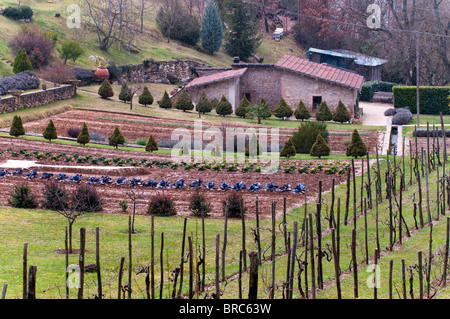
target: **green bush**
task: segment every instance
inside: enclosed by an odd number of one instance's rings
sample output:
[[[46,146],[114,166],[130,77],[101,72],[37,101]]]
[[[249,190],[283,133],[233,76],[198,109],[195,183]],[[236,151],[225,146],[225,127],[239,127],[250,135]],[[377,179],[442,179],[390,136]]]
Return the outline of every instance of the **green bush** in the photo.
[[[196,111],[202,114],[208,113],[212,111],[213,107],[213,105],[211,101],[208,98],[205,91],[203,90],[199,99],[196,105]]]
[[[316,139],[316,140],[311,149],[310,154],[312,156],[319,157],[319,159],[323,156],[329,156],[330,154],[330,149],[329,147],[321,135],[322,134],[319,134]]]
[[[293,113],[292,109],[282,97],[272,113],[278,118],[285,119],[291,117]]]
[[[147,151],[145,152],[153,152],[158,150],[158,146],[153,136],[151,134],[146,144],[145,150]]]
[[[240,102],[238,107],[236,108],[235,113],[236,116],[244,118],[247,113],[249,112],[251,105],[246,96],[247,95],[244,95]]]
[[[223,210],[225,216],[227,204],[228,206],[228,217],[232,217],[231,218],[235,217],[240,218],[246,211],[246,209],[243,203],[243,199],[241,195],[236,192],[233,192],[222,202]],[[241,200],[242,202],[242,208],[241,205]]]
[[[192,213],[193,216],[197,216],[199,217],[204,216],[208,216],[211,210],[211,205],[206,199],[204,195],[197,189],[195,193],[190,197],[190,209]]]
[[[154,99],[152,95],[147,86],[145,86],[142,92],[139,96],[139,98],[138,103],[145,106],[153,104]]]
[[[42,208],[55,211],[63,211],[69,207],[69,196],[64,186],[57,182],[53,181],[45,184],[43,192],[43,200],[41,204]]]
[[[114,93],[111,85],[107,79],[105,79],[99,88],[98,93],[102,99],[107,99],[110,97],[114,96]]]
[[[33,71],[33,67],[31,62],[25,50],[24,49],[20,49],[17,53],[13,64],[13,73],[16,74],[25,71],[30,70],[28,71]]]
[[[437,115],[441,112],[445,115],[450,115],[450,109],[447,98],[450,94],[450,86],[437,86],[433,87],[429,86],[419,87],[420,110],[420,114],[426,114]],[[393,88],[394,107],[397,108],[408,107],[413,114],[417,114],[416,95],[416,86],[399,86]]]
[[[90,139],[90,137],[87,125],[86,123],[83,123],[82,129],[77,137],[77,143],[82,144],[83,146],[88,143],[89,143]]]
[[[131,99],[131,91],[128,87],[126,83],[125,83],[121,85],[121,90],[118,97],[119,99],[120,100],[124,102],[129,102]]]
[[[32,193],[31,188],[29,185],[25,184],[21,184],[19,185],[15,185],[10,195],[10,198],[7,203],[13,207],[20,208],[35,208],[39,205],[38,204],[36,196]]]
[[[9,6],[3,10],[3,15],[8,18],[16,20],[25,19],[31,19],[33,15],[33,11],[30,7],[25,5],[22,5],[18,8]]]
[[[365,156],[367,153],[367,148],[365,144],[359,134],[357,130],[355,129],[352,134],[352,136],[351,141],[346,150],[346,156],[350,156],[355,158]]]
[[[296,155],[296,149],[291,139],[289,139],[283,146],[283,147],[280,152],[280,156],[288,158]]]
[[[380,81],[369,81],[364,83],[359,94],[359,100],[362,101],[372,101],[372,100],[374,93],[379,91],[382,92],[392,92],[394,86],[399,86],[399,84],[394,83],[390,82]]]
[[[72,207],[71,207],[74,211],[81,212],[96,212],[101,211],[103,207],[103,203],[95,187],[89,185],[83,184],[79,184],[75,189],[72,194],[71,199]]]
[[[317,121],[321,121],[322,122],[327,121],[331,121],[333,117],[333,115],[325,101],[322,101],[319,105],[318,110],[315,115]]]
[[[50,119],[48,124],[43,133],[43,137],[51,142],[52,139],[57,139],[57,131],[55,126],[52,120]]]
[[[125,143],[125,138],[120,131],[118,127],[117,126],[111,135],[110,135],[108,139],[109,143],[110,146],[114,146],[117,150],[119,144],[120,145],[121,145]]]
[[[291,139],[296,149],[296,153],[306,154],[310,154],[311,148],[315,142],[319,133],[323,137],[325,141],[328,141],[329,132],[328,132],[326,124],[321,122],[313,121],[311,122],[302,122],[297,132],[294,133]]]
[[[162,216],[160,217],[176,215],[176,212],[174,200],[168,195],[162,194],[158,194],[153,196],[152,196],[149,202],[147,213],[151,215]]]
[[[303,121],[303,120],[311,118],[311,114],[309,110],[306,106],[303,101],[300,101],[298,106],[294,112],[294,115],[296,119],[299,119]]]
[[[350,121],[351,117],[351,116],[349,112],[346,107],[340,99],[337,107],[333,115],[333,121],[342,123]]]
[[[19,137],[17,136],[25,135],[25,133],[26,133],[22,123],[22,120],[20,116],[15,115],[13,118],[12,123],[9,134],[12,136]]]
[[[188,111],[189,110],[193,110],[194,108],[194,104],[193,106],[192,100],[188,93],[184,90],[182,90],[175,104],[175,108],[183,111],[184,112]]]
[[[223,95],[219,103],[216,108],[216,113],[225,117],[227,115],[229,115],[233,113],[233,109],[231,103],[227,100],[225,96]]]
[[[172,108],[172,101],[169,96],[167,92],[168,91],[165,91],[163,96],[161,100],[158,103],[161,108],[168,109]]]

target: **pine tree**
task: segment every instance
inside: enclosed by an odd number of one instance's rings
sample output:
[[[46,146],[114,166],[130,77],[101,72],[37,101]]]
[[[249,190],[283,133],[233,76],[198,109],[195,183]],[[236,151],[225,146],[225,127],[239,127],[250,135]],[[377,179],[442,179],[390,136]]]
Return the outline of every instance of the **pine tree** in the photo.
[[[145,106],[153,104],[154,99],[152,95],[147,86],[145,86],[142,92],[139,96],[139,98],[138,103]]]
[[[326,102],[324,101],[323,100],[320,104],[316,113],[316,120],[319,121],[323,122],[326,121],[331,121],[333,117],[333,115],[330,110]]]
[[[199,118],[201,113],[202,114],[208,113],[212,111],[213,107],[212,103],[208,98],[205,91],[203,89],[200,97],[199,100],[196,105],[196,111],[199,112]]]
[[[235,115],[240,117],[244,118],[247,113],[249,112],[251,105],[246,96],[247,95],[244,95],[235,111]]]
[[[349,112],[341,100],[340,99],[337,107],[333,115],[333,121],[342,123],[350,121],[351,117]]]
[[[169,109],[172,108],[172,101],[169,96],[167,92],[168,91],[165,91],[163,96],[161,100],[161,101],[158,102],[160,107],[165,109]]]
[[[275,108],[273,113],[276,117],[280,118],[284,119],[283,120],[292,116],[293,112],[291,108],[286,102],[284,99],[285,98],[281,98],[279,102]]]
[[[283,157],[289,158],[296,155],[296,149],[291,139],[288,139],[284,145],[280,152],[280,156]]]
[[[110,97],[114,96],[114,93],[111,85],[107,79],[105,79],[102,83],[98,91],[98,93],[102,99],[107,99]]]
[[[145,150],[147,151],[145,152],[153,152],[158,150],[158,146],[153,136],[151,134],[146,144]]]
[[[131,92],[126,83],[123,83],[121,87],[121,90],[118,97],[119,99],[120,100],[124,102],[129,102],[131,99]]]
[[[182,111],[185,112],[188,110],[193,110],[194,108],[194,104],[193,106],[192,100],[188,93],[184,90],[183,89],[175,104],[175,108],[180,110],[184,110]]]
[[[113,133],[109,136],[108,141],[109,141],[109,145],[112,146],[116,147],[116,149],[118,149],[118,145],[124,144],[125,143],[125,139],[118,127],[116,127]]]
[[[30,60],[25,50],[24,49],[20,49],[17,53],[13,64],[13,73],[15,74],[28,70],[33,71],[33,68]]]
[[[311,118],[311,114],[309,110],[303,102],[304,101],[300,101],[298,106],[294,112],[294,115],[296,119],[301,119],[303,122],[303,120]]]
[[[17,136],[25,135],[25,130],[23,126],[22,120],[20,116],[15,115],[13,118],[12,123],[9,134],[12,136],[19,137]]]
[[[323,135],[319,134],[316,139],[316,140],[311,149],[310,154],[312,156],[319,157],[319,159],[323,156],[329,156],[330,154],[330,149],[326,142],[322,136]]]
[[[222,45],[223,33],[222,21],[220,17],[218,7],[214,0],[210,0],[206,5],[205,10],[202,16],[200,36],[201,36],[202,47],[211,55],[218,51]]]
[[[228,0],[224,11],[226,12],[225,21],[228,27],[228,31],[225,36],[225,42],[224,47],[226,52],[231,56],[238,56],[241,60],[246,61],[254,53],[261,43],[258,33],[258,24],[253,21],[254,12],[253,7],[248,2],[240,0]]]
[[[229,115],[233,113],[233,109],[231,103],[227,100],[225,96],[223,95],[219,103],[216,108],[216,113],[225,117],[227,115]]]
[[[367,148],[364,142],[360,136],[357,130],[355,129],[352,134],[351,142],[350,143],[347,147],[346,152],[346,156],[351,156],[355,158],[359,157],[360,156],[365,156],[367,153]]]
[[[50,119],[48,124],[43,133],[43,137],[51,142],[52,139],[57,139],[57,131],[55,126],[52,120]]]
[[[84,147],[90,141],[90,137],[87,125],[85,124],[87,123],[83,123],[83,125],[80,133],[77,138],[77,143],[82,144]]]

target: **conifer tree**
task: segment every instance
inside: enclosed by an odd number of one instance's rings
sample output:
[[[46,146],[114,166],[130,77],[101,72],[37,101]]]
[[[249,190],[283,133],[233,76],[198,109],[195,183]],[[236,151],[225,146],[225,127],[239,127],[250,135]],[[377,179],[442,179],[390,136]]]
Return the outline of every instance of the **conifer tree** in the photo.
[[[14,60],[13,67],[13,73],[15,74],[28,70],[33,71],[32,63],[31,62],[25,50],[24,49],[20,49],[17,53]]]
[[[57,139],[57,131],[55,126],[52,120],[50,119],[48,124],[43,133],[43,137],[51,142],[52,139]]]
[[[163,96],[161,100],[160,102],[159,100],[159,105],[161,108],[168,109],[172,108],[172,101],[169,96],[167,92],[168,91],[165,91]]]
[[[367,153],[367,148],[364,142],[356,129],[352,132],[352,136],[351,141],[347,147],[346,152],[346,156],[350,156],[356,158],[361,156],[365,156]]]
[[[107,99],[110,97],[114,96],[114,93],[111,85],[107,79],[105,79],[102,83],[98,91],[98,93],[102,99]]]
[[[158,150],[158,146],[153,136],[151,134],[146,144],[145,150],[147,151],[145,152],[153,152]]]
[[[342,123],[347,122],[351,119],[350,113],[349,112],[341,100],[340,99],[337,107],[333,115],[333,121]]]
[[[121,90],[118,97],[119,99],[120,100],[124,102],[129,102],[131,99],[131,92],[126,83],[123,83],[121,87]]]
[[[188,93],[184,90],[182,90],[175,104],[175,108],[184,111],[182,112],[186,112],[188,110],[193,110],[194,108],[194,104],[193,106],[192,100]]]
[[[258,140],[256,136],[256,134],[253,134],[248,144],[245,149],[245,156],[249,157],[249,156],[253,157],[259,155],[261,155],[262,151],[261,146],[258,142]]]
[[[330,149],[326,142],[320,133],[318,135],[315,142],[312,147],[310,153],[311,156],[319,157],[319,159],[323,156],[329,156],[330,154]]]
[[[13,118],[12,123],[9,134],[12,136],[19,137],[17,136],[25,135],[25,130],[23,126],[22,120],[20,116],[15,115]]]
[[[113,133],[109,136],[108,141],[109,139],[109,145],[116,147],[116,149],[118,149],[118,145],[124,144],[125,143],[125,139],[118,127],[116,127]]]
[[[223,30],[222,21],[219,12],[218,7],[214,0],[209,0],[205,7],[205,10],[202,16],[201,27],[200,33],[202,46],[209,54],[213,54],[219,50],[222,44],[223,34]]]
[[[233,113],[233,109],[231,103],[227,100],[225,96],[223,95],[216,108],[216,113],[225,117],[227,115],[229,115]]]
[[[147,86],[145,86],[142,92],[139,96],[139,98],[138,103],[145,106],[153,104],[154,99],[152,95]]]
[[[285,98],[281,98],[279,102],[275,108],[273,112],[274,115],[279,118],[282,118],[283,120],[292,116],[293,112],[291,108],[286,102],[284,99]]]
[[[324,101],[322,101],[319,105],[318,110],[316,113],[316,120],[319,121],[323,122],[326,121],[331,121],[333,117],[333,115],[330,110],[326,102]]]
[[[306,106],[303,101],[300,101],[298,106],[294,112],[294,114],[295,118],[303,121],[304,120],[311,118],[311,114],[309,110]]]
[[[196,105],[196,111],[199,112],[199,118],[201,113],[202,114],[203,114],[211,112],[213,107],[212,103],[208,98],[205,91],[203,90],[199,99],[199,100]]]
[[[247,95],[244,95],[235,111],[235,115],[240,117],[244,118],[247,113],[249,112],[251,105],[246,96]]]
[[[288,139],[284,145],[280,152],[280,156],[283,157],[289,158],[296,155],[296,149],[291,139]]]
[[[90,137],[87,125],[86,123],[83,123],[83,125],[80,133],[77,138],[77,143],[82,144],[84,147],[90,141]]]

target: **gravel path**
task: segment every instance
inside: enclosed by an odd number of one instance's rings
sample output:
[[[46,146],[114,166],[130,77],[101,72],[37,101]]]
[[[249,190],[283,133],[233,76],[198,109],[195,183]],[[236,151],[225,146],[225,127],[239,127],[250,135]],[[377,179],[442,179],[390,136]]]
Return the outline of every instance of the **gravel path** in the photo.
[[[374,126],[386,126],[386,118],[383,113],[388,109],[393,108],[392,104],[383,103],[361,102],[359,104],[363,110],[363,114],[362,119],[363,125]]]

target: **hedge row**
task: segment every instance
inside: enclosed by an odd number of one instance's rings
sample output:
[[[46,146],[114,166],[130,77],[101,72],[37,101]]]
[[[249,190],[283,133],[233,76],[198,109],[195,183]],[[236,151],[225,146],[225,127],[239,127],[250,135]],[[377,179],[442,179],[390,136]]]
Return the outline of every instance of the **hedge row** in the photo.
[[[33,15],[33,11],[29,6],[23,5],[18,8],[9,6],[3,10],[3,15],[8,18],[16,20],[25,19],[31,19]]]
[[[450,86],[438,86],[430,87],[424,86],[419,88],[420,108],[420,114],[428,114],[437,115],[441,112],[446,115],[450,115],[450,110],[448,97],[450,96]],[[393,100],[395,108],[408,107],[412,113],[417,113],[416,100],[416,87],[414,86],[393,87]]]
[[[395,83],[390,82],[378,81],[367,81],[369,82],[365,82],[361,89],[360,95],[359,97],[360,101],[366,101],[370,102],[372,99],[375,92],[392,92],[392,87],[400,85]]]

